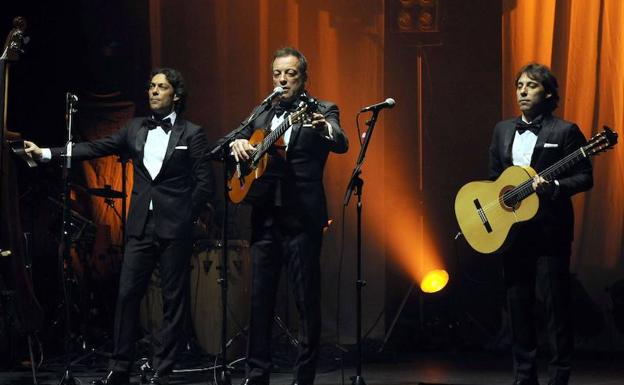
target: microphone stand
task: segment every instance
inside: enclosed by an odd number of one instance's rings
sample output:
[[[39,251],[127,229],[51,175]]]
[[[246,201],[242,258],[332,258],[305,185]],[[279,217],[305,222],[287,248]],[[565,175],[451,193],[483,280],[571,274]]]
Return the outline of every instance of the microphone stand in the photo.
[[[58,385],[79,385],[80,382],[74,377],[71,369],[72,363],[70,352],[70,339],[71,334],[70,325],[70,313],[71,285],[68,281],[72,278],[73,274],[71,254],[72,239],[70,234],[71,218],[71,200],[70,193],[73,141],[72,142],[73,117],[77,110],[74,104],[78,100],[76,96],[70,93],[66,93],[66,105],[67,141],[63,164],[63,203],[62,222],[61,245],[62,251],[59,256],[59,267],[62,280],[62,287],[64,296],[65,308],[65,343],[66,365],[63,375]]]
[[[265,102],[263,109],[254,110],[246,120],[242,122],[238,128],[232,131],[222,138],[219,144],[206,154],[207,158],[221,162],[223,166],[223,189],[224,197],[222,227],[222,235],[221,244],[222,248],[221,263],[218,282],[221,288],[221,297],[222,301],[221,312],[221,365],[218,366],[219,373],[215,380],[218,385],[231,385],[231,375],[226,360],[226,353],[228,345],[227,340],[227,303],[228,281],[228,197],[229,190],[228,185],[228,171],[227,164],[230,153],[230,145],[236,136],[245,129],[249,127],[259,114],[265,111],[269,108],[270,104]]]
[[[126,235],[126,227],[127,215],[126,217],[127,209],[127,189],[126,185],[127,181],[127,169],[128,157],[125,153],[119,156],[118,162],[119,162],[121,166],[122,192],[122,200],[121,215],[120,217],[122,234],[121,255],[125,255]]]
[[[366,281],[362,279],[362,258],[361,254],[362,234],[361,227],[362,199],[362,193],[364,181],[360,176],[366,153],[378,117],[379,109],[373,109],[371,118],[366,123],[368,129],[365,134],[365,139],[363,145],[361,146],[357,161],[346,191],[343,201],[343,206],[347,207],[355,188],[355,194],[357,197],[357,267],[356,290],[356,342],[357,346],[356,367],[356,375],[351,377],[352,385],[366,385],[362,375],[362,288],[366,285]]]

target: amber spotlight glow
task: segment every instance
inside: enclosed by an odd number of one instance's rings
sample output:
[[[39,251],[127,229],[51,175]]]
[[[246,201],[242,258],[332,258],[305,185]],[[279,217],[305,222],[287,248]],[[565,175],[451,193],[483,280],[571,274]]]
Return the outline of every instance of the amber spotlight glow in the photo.
[[[421,282],[420,285],[421,290],[425,293],[434,293],[439,291],[443,289],[447,284],[449,280],[449,276],[447,271],[441,269],[437,269],[431,271],[427,273]]]

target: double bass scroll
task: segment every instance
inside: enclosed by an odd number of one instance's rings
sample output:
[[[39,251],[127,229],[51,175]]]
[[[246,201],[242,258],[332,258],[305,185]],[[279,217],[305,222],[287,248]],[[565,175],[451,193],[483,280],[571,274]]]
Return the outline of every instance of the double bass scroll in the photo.
[[[13,292],[16,312],[16,321],[19,331],[25,333],[31,333],[40,329],[43,321],[43,311],[34,294],[32,280],[26,264],[26,250],[23,232],[21,227],[19,194],[17,180],[16,156],[11,142],[22,138],[18,132],[9,131],[7,127],[7,113],[10,65],[18,60],[25,42],[24,31],[26,27],[26,20],[21,17],[16,17],[13,21],[13,27],[6,40],[0,59],[0,109],[3,113],[0,122],[0,195],[0,248],[6,256],[2,258],[3,269],[6,274],[2,277],[6,287],[9,291]]]

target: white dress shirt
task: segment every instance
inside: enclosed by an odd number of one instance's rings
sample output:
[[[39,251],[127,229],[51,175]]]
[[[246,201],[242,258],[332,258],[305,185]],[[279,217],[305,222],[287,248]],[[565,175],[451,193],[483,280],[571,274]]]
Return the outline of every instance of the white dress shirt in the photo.
[[[157,126],[153,129],[149,129],[144,148],[143,162],[153,181],[157,176],[161,169],[168,145],[171,131],[165,132],[161,126]],[[172,126],[175,124],[175,120],[177,115],[175,111],[174,111],[163,119],[170,119]],[[153,211],[153,203],[151,200],[150,203],[149,209]]]
[[[532,156],[537,139],[537,135],[530,130],[526,130],[521,134],[516,130],[512,148],[512,161],[514,165],[526,167],[526,166],[530,166]],[[522,120],[529,125],[532,122],[527,122],[523,115]]]

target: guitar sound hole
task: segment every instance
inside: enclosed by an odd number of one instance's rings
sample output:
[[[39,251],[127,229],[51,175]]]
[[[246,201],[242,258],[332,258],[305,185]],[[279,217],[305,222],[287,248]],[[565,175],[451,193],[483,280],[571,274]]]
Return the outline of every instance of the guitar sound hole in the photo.
[[[508,212],[512,212],[518,209],[520,205],[520,203],[515,196],[511,196],[505,197],[506,193],[509,192],[516,187],[509,185],[502,188],[499,195],[499,200],[501,203],[501,207]]]

